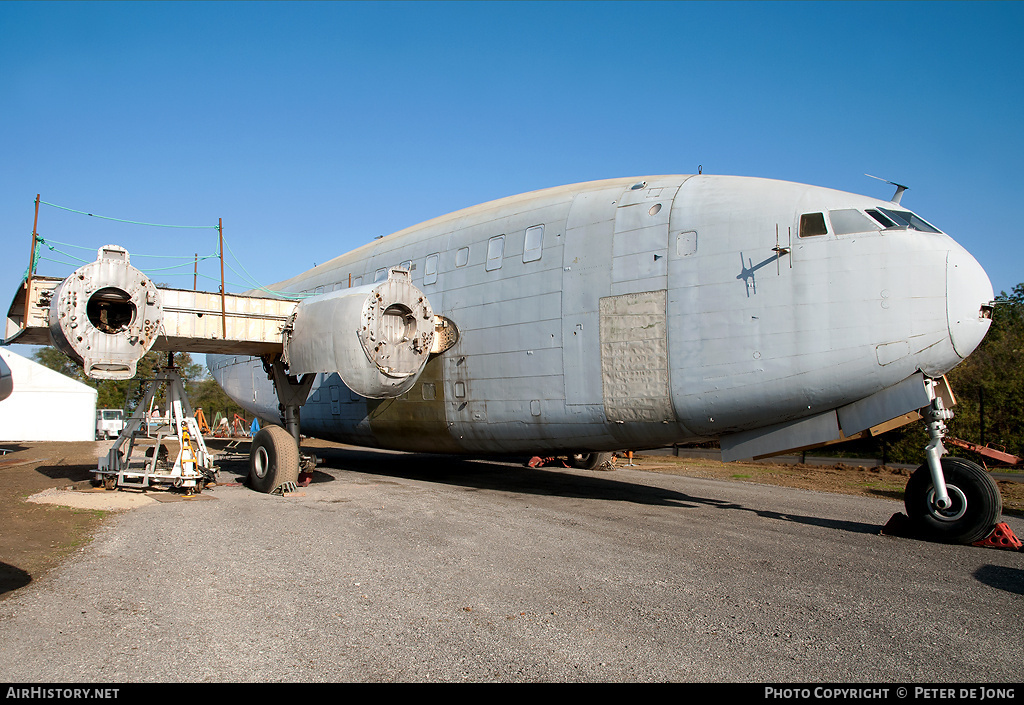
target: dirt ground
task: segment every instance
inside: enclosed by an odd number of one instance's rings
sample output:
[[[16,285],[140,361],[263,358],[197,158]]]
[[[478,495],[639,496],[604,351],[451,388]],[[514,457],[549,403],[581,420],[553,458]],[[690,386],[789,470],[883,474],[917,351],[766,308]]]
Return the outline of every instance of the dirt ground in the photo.
[[[76,550],[89,543],[96,530],[112,512],[128,510],[128,501],[193,501],[204,497],[190,498],[176,492],[108,492],[92,486],[91,480],[98,458],[110,448],[110,442],[43,442],[0,444],[7,452],[0,460],[0,600],[41,577]],[[678,458],[668,455],[635,455],[631,467],[637,470],[776,485],[813,490],[901,500],[910,470],[884,467],[867,468],[848,465],[821,466],[756,463],[723,463],[711,460]],[[208,441],[211,452],[223,452],[219,460],[222,482],[237,481],[246,468],[247,440],[233,452],[224,451],[227,440]],[[1004,513],[1024,515],[1024,482],[998,481],[1004,504]],[[69,506],[41,501],[61,494],[60,490],[74,490],[91,501]],[[304,441],[304,449],[330,448],[338,445],[312,440]],[[630,460],[617,458],[616,468],[629,467]],[[111,495],[120,495],[116,504]]]

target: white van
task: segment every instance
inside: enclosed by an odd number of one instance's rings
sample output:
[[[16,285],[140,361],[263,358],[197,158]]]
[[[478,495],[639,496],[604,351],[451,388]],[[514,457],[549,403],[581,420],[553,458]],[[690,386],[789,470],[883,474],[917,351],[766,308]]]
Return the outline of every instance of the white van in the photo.
[[[124,427],[123,411],[120,409],[97,409],[96,432],[96,437],[98,441],[106,438],[115,438],[119,436]]]

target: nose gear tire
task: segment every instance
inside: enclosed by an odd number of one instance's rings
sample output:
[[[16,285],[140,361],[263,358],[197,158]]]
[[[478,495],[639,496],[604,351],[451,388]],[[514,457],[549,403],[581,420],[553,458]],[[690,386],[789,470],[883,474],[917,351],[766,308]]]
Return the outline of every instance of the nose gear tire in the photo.
[[[1001,516],[1002,502],[998,487],[985,470],[973,462],[958,457],[943,457],[940,462],[952,505],[946,509],[937,508],[934,501],[935,494],[928,464],[921,465],[913,474],[907,484],[905,492],[905,506],[909,517],[919,532],[927,538],[946,543],[970,544],[983,539],[988,535]]]

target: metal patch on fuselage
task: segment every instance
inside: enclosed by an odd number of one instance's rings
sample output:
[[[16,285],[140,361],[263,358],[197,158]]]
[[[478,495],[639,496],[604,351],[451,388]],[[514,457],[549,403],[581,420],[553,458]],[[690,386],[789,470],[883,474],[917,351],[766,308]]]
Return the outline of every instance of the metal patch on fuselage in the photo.
[[[614,423],[646,422],[651,423],[672,422],[676,420],[671,401],[667,333],[666,290],[611,296],[600,299],[600,322],[601,362],[604,404],[607,421]]]

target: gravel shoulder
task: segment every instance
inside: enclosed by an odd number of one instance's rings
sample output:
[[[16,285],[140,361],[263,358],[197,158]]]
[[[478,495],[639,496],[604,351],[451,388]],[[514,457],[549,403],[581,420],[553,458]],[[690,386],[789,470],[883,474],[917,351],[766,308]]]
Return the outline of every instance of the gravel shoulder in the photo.
[[[91,478],[98,459],[108,450],[110,442],[42,443],[4,444],[8,452],[0,458],[0,575],[0,599],[41,578],[72,553],[89,542],[110,515],[157,501],[202,501],[206,496],[187,497],[172,491],[130,492],[108,492],[92,486]],[[901,468],[879,467],[870,468],[839,464],[833,466],[756,463],[724,463],[710,460],[678,458],[670,455],[638,454],[631,460],[617,458],[615,467],[642,471],[770,485],[877,498],[900,500],[910,471]],[[226,450],[227,440],[208,440],[209,449],[217,454],[223,482],[238,483],[245,478],[248,441],[232,451]],[[999,481],[1006,515],[1024,516],[1024,483]],[[309,439],[303,447],[323,457],[352,447]]]

